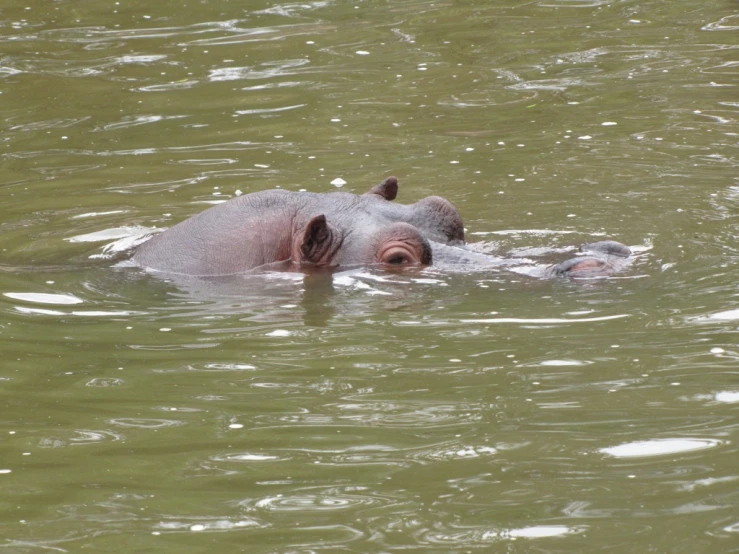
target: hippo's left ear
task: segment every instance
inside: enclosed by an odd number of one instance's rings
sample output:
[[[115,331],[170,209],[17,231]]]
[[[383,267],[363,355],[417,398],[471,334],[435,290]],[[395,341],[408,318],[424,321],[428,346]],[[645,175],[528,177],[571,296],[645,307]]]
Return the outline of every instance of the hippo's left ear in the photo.
[[[324,259],[330,250],[332,239],[332,233],[324,215],[320,215],[311,219],[304,229],[300,246],[301,262],[318,263],[329,261]]]
[[[369,190],[366,194],[375,194],[382,197],[386,200],[391,201],[396,198],[398,190],[398,180],[394,177],[388,177],[385,181]]]

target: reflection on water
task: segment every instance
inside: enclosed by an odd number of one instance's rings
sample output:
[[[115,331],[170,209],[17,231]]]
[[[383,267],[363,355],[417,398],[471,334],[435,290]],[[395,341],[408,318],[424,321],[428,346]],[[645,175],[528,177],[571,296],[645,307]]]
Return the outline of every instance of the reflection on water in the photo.
[[[739,183],[737,170],[736,17],[725,3],[576,0],[437,2],[277,3],[261,0],[248,4],[159,2],[18,3],[4,6],[0,79],[3,211],[0,220],[0,389],[5,423],[0,444],[0,546],[10,552],[60,551],[247,550],[251,552],[643,551],[725,552],[735,548],[737,533],[737,296]],[[400,175],[403,204],[432,194],[446,197],[460,209],[474,251],[501,257],[501,269],[472,273],[429,269],[398,273],[357,268],[332,275],[279,272],[220,280],[159,278],[118,262],[137,241],[232,196],[267,189],[362,192],[389,174]],[[578,244],[603,237],[635,245],[636,264],[617,278],[583,282],[537,279],[507,269],[548,266],[572,255]]]
[[[83,303],[83,300],[73,295],[67,294],[30,293],[19,293],[7,292],[2,294],[9,298],[28,302],[46,304],[67,305],[71,305]]]
[[[600,449],[601,452],[617,458],[647,457],[688,452],[714,447],[719,445],[721,441],[713,440],[691,439],[657,439],[649,441],[641,441]]]

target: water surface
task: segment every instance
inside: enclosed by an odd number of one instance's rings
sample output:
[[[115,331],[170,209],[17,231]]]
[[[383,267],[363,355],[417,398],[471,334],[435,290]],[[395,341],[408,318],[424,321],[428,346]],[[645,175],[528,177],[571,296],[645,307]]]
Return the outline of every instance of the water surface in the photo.
[[[9,552],[73,551],[282,552],[728,552],[735,551],[739,529],[737,454],[739,383],[736,212],[739,207],[737,159],[737,10],[733,2],[576,0],[436,2],[121,2],[51,3],[30,1],[0,8],[0,108],[3,209],[0,219],[0,393],[3,409],[0,448],[0,545]],[[167,227],[233,195],[268,189],[363,192],[389,175],[399,176],[401,203],[436,194],[452,200],[464,217],[468,237],[482,251],[549,262],[567,258],[579,243],[608,236],[634,246],[640,257],[631,271],[612,279],[583,283],[541,280],[505,271],[454,275],[433,269],[396,274],[356,269],[333,277],[275,273],[223,283],[169,282],[115,264],[115,248],[128,248],[145,231]]]

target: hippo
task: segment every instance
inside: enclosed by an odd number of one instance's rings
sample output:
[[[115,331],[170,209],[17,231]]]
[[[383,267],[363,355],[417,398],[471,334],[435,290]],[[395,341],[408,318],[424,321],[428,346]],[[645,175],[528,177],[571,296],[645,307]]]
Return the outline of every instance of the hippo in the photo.
[[[551,272],[558,277],[569,276],[583,278],[609,275],[621,271],[629,265],[632,252],[630,248],[619,242],[611,240],[605,240],[581,245],[580,250],[584,256],[569,259],[551,268]]]
[[[210,208],[156,235],[136,248],[131,260],[139,266],[155,272],[202,277],[235,275],[259,268],[298,270],[313,267],[333,268],[357,266],[399,267],[436,265],[443,269],[477,270],[507,265],[509,261],[470,250],[465,246],[463,222],[456,208],[444,198],[432,195],[410,205],[394,203],[398,190],[398,180],[391,176],[362,195],[343,192],[319,193],[268,190],[239,196]],[[627,247],[613,240],[588,245],[587,256],[574,258],[551,268],[548,274],[556,276],[600,276],[620,270],[619,261],[631,255]]]
[[[465,245],[453,246],[432,242],[433,258],[433,265],[443,270],[471,272],[504,267],[513,272],[540,278],[551,278],[558,277],[581,279],[602,278],[623,271],[631,265],[634,260],[631,249],[624,244],[611,240],[605,240],[581,245],[579,255],[558,264],[544,267],[531,261],[519,258],[510,259],[493,256],[468,249]]]

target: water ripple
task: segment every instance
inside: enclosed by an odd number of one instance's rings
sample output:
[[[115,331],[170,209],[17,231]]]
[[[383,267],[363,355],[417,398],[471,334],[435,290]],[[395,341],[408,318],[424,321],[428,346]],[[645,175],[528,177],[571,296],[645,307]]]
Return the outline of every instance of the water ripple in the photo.
[[[544,524],[517,528],[507,528],[485,527],[463,529],[459,530],[455,526],[448,529],[420,530],[414,533],[420,543],[432,545],[445,545],[449,546],[463,544],[469,547],[493,544],[499,542],[520,539],[532,539],[559,538],[569,535],[581,534],[587,531],[588,527],[583,525],[573,526],[558,524]]]
[[[22,34],[0,38],[0,43],[7,42],[33,42],[41,40],[57,43],[68,43],[87,44],[103,42],[115,43],[121,41],[179,37],[181,41],[186,37],[192,37],[215,34],[215,37],[193,39],[188,43],[197,44],[217,44],[232,37],[239,38],[248,38],[265,34],[274,34],[275,30],[271,28],[257,28],[241,26],[249,21],[241,18],[228,20],[204,22],[180,26],[114,29],[97,26],[55,29],[47,29],[31,34]],[[148,61],[152,55],[126,55],[130,60],[136,63]],[[180,44],[187,45],[188,41]]]
[[[245,452],[241,453],[210,456],[209,460],[217,462],[233,462],[237,463],[268,462],[289,460],[289,458],[266,454],[259,454]]]
[[[277,62],[266,62],[258,68],[246,66],[240,67],[230,67],[218,68],[209,70],[208,76],[208,80],[215,82],[222,81],[268,79],[289,75],[293,75],[296,73],[295,69],[302,67],[310,63],[310,60],[303,58],[289,60],[284,60]]]
[[[331,5],[330,1],[315,0],[314,1],[297,4],[279,4],[263,9],[252,12],[255,15],[277,15],[290,18],[304,17],[308,15],[306,12],[326,7]]]
[[[412,458],[421,461],[445,461],[465,459],[471,459],[495,455],[499,451],[495,448],[487,445],[471,445],[462,443],[455,441],[441,445],[437,445],[432,448],[426,449],[421,449],[412,454]]]
[[[116,418],[109,420],[109,423],[122,427],[138,428],[145,429],[160,429],[169,427],[173,427],[185,425],[185,422],[179,420],[143,418]]]
[[[300,488],[289,494],[279,494],[256,498],[250,498],[232,503],[248,512],[274,512],[278,513],[287,512],[316,513],[341,511],[360,512],[368,508],[378,508],[396,505],[400,499],[395,495],[386,495],[373,492],[367,487],[355,485],[338,487],[316,487]]]
[[[735,31],[739,30],[739,15],[729,15],[722,18],[715,22],[708,23],[701,28],[701,30],[708,31]]]
[[[167,519],[160,522],[153,528],[161,532],[187,531],[196,532],[220,532],[238,530],[249,528],[264,528],[270,526],[253,518],[237,518],[229,519],[210,516],[206,516],[202,517],[192,516],[188,518],[178,518],[175,516],[171,516]]]
[[[206,363],[198,365],[188,365],[187,369],[192,371],[215,372],[234,372],[253,371],[257,370],[257,367],[251,364],[237,363],[211,362],[213,363]]]
[[[38,447],[43,449],[50,448],[61,448],[69,446],[77,446],[96,445],[106,442],[117,442],[125,440],[125,435],[107,430],[75,429],[66,437],[62,434],[55,437],[45,437],[39,440]]]

